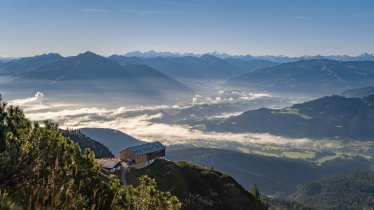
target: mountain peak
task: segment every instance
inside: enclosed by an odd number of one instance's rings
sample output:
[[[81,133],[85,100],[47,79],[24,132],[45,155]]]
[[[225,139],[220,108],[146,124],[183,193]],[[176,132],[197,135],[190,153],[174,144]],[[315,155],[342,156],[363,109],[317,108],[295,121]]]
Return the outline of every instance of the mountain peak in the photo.
[[[79,56],[96,56],[94,57],[98,56],[100,56],[90,51],[86,51],[86,52],[76,55]]]
[[[97,62],[112,63],[114,62],[100,55],[94,53],[90,51],[86,51],[86,52],[79,54],[76,56],[72,58],[85,61],[93,62],[93,61]]]
[[[58,53],[45,53],[45,54],[34,56],[34,58],[40,57],[44,57],[57,58],[63,58],[63,56],[62,56]]]
[[[210,54],[205,54],[203,55],[199,58],[206,59],[220,59],[214,55]]]

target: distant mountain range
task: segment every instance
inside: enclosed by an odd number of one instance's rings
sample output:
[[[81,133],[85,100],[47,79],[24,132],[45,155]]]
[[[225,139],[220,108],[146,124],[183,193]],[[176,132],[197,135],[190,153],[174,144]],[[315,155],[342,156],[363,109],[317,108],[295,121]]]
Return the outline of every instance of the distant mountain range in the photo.
[[[136,101],[136,98],[147,100],[164,100],[164,96],[175,93],[184,93],[189,94],[190,89],[180,82],[165,75],[150,67],[140,64],[135,64],[121,65],[109,59],[95,54],[91,52],[87,52],[74,56],[64,58],[54,54],[34,57],[23,60],[18,60],[10,62],[8,67],[0,70],[4,75],[12,76],[14,80],[6,84],[0,84],[5,89],[24,91],[41,91],[50,95],[65,95],[68,91],[72,98],[74,94],[84,94],[88,101],[90,97],[90,93],[94,99],[99,94],[109,94],[113,97],[123,101],[129,98],[134,99],[129,101]]]
[[[126,53],[120,55],[127,57],[152,58],[157,57],[186,57],[184,56],[200,57],[205,54],[215,56],[223,59],[230,58],[236,58],[244,60],[266,60],[278,63],[293,62],[300,60],[311,59],[327,59],[341,61],[374,61],[374,55],[369,53],[363,53],[359,55],[355,56],[345,55],[315,55],[293,56],[295,57],[280,55],[233,55],[225,53],[217,52],[205,53],[201,54],[197,53],[185,53],[162,51],[157,51],[151,50],[149,51],[134,51]],[[0,62],[7,62],[20,59],[24,57],[0,57]]]
[[[308,55],[296,57],[293,57],[281,55],[278,56],[274,55],[261,55],[257,56],[253,55],[232,55],[225,53],[215,52],[210,53],[206,53],[206,54],[215,56],[223,59],[230,58],[237,58],[245,60],[266,60],[274,62],[282,63],[289,62],[294,62],[299,60],[312,59],[327,59],[341,61],[374,61],[374,55],[367,53],[363,53],[357,56],[341,55],[329,55],[325,56],[321,55]],[[132,57],[150,58],[155,57],[177,57],[190,56],[199,57],[204,54],[188,53],[166,52],[157,52],[152,50],[144,52],[139,51],[135,51],[127,53],[123,56]]]
[[[374,61],[338,61],[322,59],[324,60],[317,59],[319,60],[305,60],[277,65],[272,67],[265,68],[233,78],[228,81],[229,85],[273,91],[308,93],[317,93],[321,95],[336,93],[349,88],[361,87],[365,85],[374,84]]]
[[[111,59],[124,65],[133,64],[141,64],[149,66],[163,73],[172,77],[179,78],[208,79],[226,79],[262,68],[276,65],[278,64],[269,61],[257,60],[249,61],[232,58],[222,59],[212,55],[205,54],[200,57],[189,56],[171,57],[132,57],[115,55],[108,57]]]
[[[59,94],[61,98],[67,92],[79,98],[82,96],[77,94],[84,94],[88,100],[89,98],[96,98],[99,93],[103,98],[105,95],[111,95],[108,99],[118,99],[120,103],[128,101],[135,102],[145,99],[150,101],[163,101],[168,94],[174,101],[191,99],[193,94],[189,88],[177,80],[223,80],[228,82],[226,84],[232,88],[247,88],[260,91],[281,92],[308,94],[318,96],[340,93],[344,90],[374,85],[374,61],[370,61],[373,56],[369,54],[364,54],[359,57],[351,58],[358,61],[342,61],[342,60],[349,60],[349,56],[307,56],[301,58],[306,60],[298,60],[284,57],[276,57],[279,58],[277,62],[276,59],[263,59],[264,57],[249,56],[232,56],[220,53],[205,54],[200,56],[183,54],[172,56],[174,54],[150,52],[147,56],[141,56],[142,53],[133,53],[126,56],[113,55],[107,58],[97,55],[89,51],[76,56],[64,57],[52,53],[5,62],[0,62],[0,76],[8,76],[1,81],[0,88],[6,92],[28,91],[28,94],[38,92],[46,92],[46,94]],[[279,61],[280,58],[284,58],[285,60]],[[329,60],[325,58],[337,60]]]
[[[207,129],[219,132],[240,132],[271,133],[271,134],[295,138],[330,139],[342,139],[365,140],[370,140],[374,139],[374,94],[363,98],[347,98],[340,96],[335,96],[325,97],[300,104],[296,104],[290,107],[279,109],[271,109],[263,108],[245,112],[238,116],[232,117],[222,122],[213,122],[207,125]]]
[[[56,81],[83,80],[126,80],[141,84],[145,82],[147,79],[164,84],[166,83],[171,85],[176,89],[187,89],[184,85],[170,78],[147,66],[141,65],[121,65],[108,59],[90,52],[86,52],[75,56],[66,58],[61,60],[18,75],[20,79],[28,80],[32,79]]]
[[[49,54],[38,55],[33,57],[28,57],[7,61],[9,62],[0,63],[0,75],[16,75],[22,73],[39,68],[40,67],[50,64],[54,62],[59,61],[65,59],[60,55],[55,53],[51,53]]]

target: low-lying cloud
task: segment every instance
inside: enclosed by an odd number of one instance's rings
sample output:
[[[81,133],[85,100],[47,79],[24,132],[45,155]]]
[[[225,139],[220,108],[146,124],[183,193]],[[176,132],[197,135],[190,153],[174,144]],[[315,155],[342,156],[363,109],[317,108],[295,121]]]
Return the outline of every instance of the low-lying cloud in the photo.
[[[109,128],[118,130],[145,141],[151,141],[158,140],[167,145],[184,144],[189,144],[201,141],[209,141],[216,144],[220,142],[235,142],[243,144],[257,143],[258,144],[270,144],[296,146],[310,145],[312,141],[305,139],[292,139],[266,134],[247,133],[239,134],[226,132],[222,133],[210,132],[194,128],[188,125],[174,124],[163,121],[165,111],[179,111],[194,106],[198,106],[202,104],[235,103],[231,101],[252,100],[270,96],[266,94],[251,94],[234,91],[228,93],[224,91],[219,91],[218,95],[210,97],[196,96],[193,104],[168,106],[154,106],[129,108],[125,107],[108,108],[70,106],[62,104],[43,104],[44,98],[44,94],[38,93],[33,97],[25,99],[16,99],[10,103],[20,105],[24,110],[27,117],[32,120],[37,121],[51,120],[57,122],[63,128],[71,128],[76,129],[89,127],[92,128]],[[220,115],[210,117],[211,119],[226,118],[240,113],[236,112],[234,113],[224,113]]]

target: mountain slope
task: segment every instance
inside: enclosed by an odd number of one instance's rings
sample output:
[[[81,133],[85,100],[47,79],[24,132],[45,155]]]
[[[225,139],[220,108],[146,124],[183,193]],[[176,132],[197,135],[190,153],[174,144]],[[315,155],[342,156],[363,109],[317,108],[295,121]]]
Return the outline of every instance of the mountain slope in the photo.
[[[353,172],[325,178],[321,180],[302,186],[292,196],[293,200],[304,203],[317,209],[374,209],[374,172]]]
[[[297,186],[309,182],[319,179],[325,176],[331,175],[348,170],[364,170],[369,168],[370,164],[363,158],[358,157],[350,160],[338,160],[328,161],[320,166],[304,161],[300,160],[277,158],[243,153],[235,151],[219,149],[199,148],[188,148],[169,151],[166,152],[166,157],[173,161],[190,161],[196,164],[210,168],[213,167],[221,172],[229,174],[243,186],[247,189],[255,184],[259,187],[261,192],[270,195],[277,195],[275,194],[287,195],[294,192]]]
[[[86,100],[98,100],[101,102],[107,100],[117,100],[116,103],[128,103],[140,101],[162,101],[169,94],[172,100],[175,93],[179,98],[186,94],[190,94],[190,89],[178,81],[171,78],[149,67],[142,65],[121,65],[113,61],[90,52],[86,52],[78,55],[61,60],[21,74],[13,81],[8,84],[3,88],[12,91],[37,91],[42,92],[48,95],[59,95],[60,98],[65,97],[69,91],[69,98],[73,101],[72,97],[81,98],[83,94]]]
[[[95,158],[103,158],[114,157],[114,155],[110,152],[108,148],[102,144],[86,136],[78,130],[72,130],[74,131],[68,130],[61,130],[61,133],[64,137],[69,139],[78,144],[82,151],[86,149],[90,149],[95,154]]]
[[[58,80],[62,81],[67,80],[80,80],[99,79],[97,78],[103,79],[124,78],[128,77],[130,78],[136,76],[125,70],[118,64],[103,57],[97,55],[91,52],[86,52],[76,56],[70,57],[61,61],[50,64],[29,72],[20,76],[24,79],[33,79],[50,80],[54,81]]]
[[[119,155],[119,151],[123,149],[124,148],[133,146],[138,145],[144,143],[144,142],[139,140],[119,131],[111,129],[101,128],[84,128],[80,129],[80,133],[81,132],[87,136],[95,140],[108,147],[108,148],[113,154],[117,156]]]
[[[373,140],[374,136],[374,105],[374,94],[362,99],[358,98],[347,98],[340,96],[335,96],[325,97],[300,104],[296,104],[290,107],[279,109],[270,109],[264,108],[245,112],[240,115],[228,119],[221,122],[215,122],[207,125],[207,129],[217,131],[240,132],[272,133],[271,134],[295,138],[304,138],[325,139],[323,138],[333,139]]]
[[[233,58],[229,57],[231,58],[226,58],[225,61],[242,69],[246,71],[247,73],[255,71],[261,69],[278,65],[281,63],[272,62],[267,60],[245,60],[237,58]]]
[[[230,79],[228,82],[229,85],[275,91],[290,91],[294,92],[323,93],[335,93],[342,90],[354,87],[360,87],[374,83],[374,61],[355,61],[345,62],[319,59],[321,60],[303,60],[295,62],[282,64],[275,66],[262,69]]]
[[[365,87],[353,89],[350,89],[343,91],[340,95],[347,97],[360,97],[360,98],[368,96],[374,94],[374,86],[369,86]]]
[[[115,62],[91,52],[86,52],[81,54],[39,68],[20,76],[24,79],[36,79],[57,81],[74,80],[97,80],[116,79],[135,80],[147,78],[156,78],[165,80],[170,80],[169,83],[173,83],[174,86],[181,89],[186,88],[180,83],[164,75],[149,67],[142,65],[128,65],[122,66]]]
[[[9,75],[13,76],[22,73],[39,68],[40,67],[50,64],[54,62],[59,61],[64,59],[61,55],[54,53],[48,53],[50,54],[37,55],[37,56],[18,59],[7,62],[2,63],[0,66],[0,75]]]
[[[147,167],[142,169],[136,169],[130,168],[127,174],[127,179],[128,183],[137,186],[136,178],[143,175],[147,175],[157,180],[158,188],[165,191],[170,191],[173,195],[177,196],[182,203],[182,209],[259,209],[267,209],[260,201],[256,199],[248,192],[243,189],[234,179],[227,175],[223,174],[211,169],[202,168],[186,162],[180,162],[176,164],[170,161],[159,159]]]

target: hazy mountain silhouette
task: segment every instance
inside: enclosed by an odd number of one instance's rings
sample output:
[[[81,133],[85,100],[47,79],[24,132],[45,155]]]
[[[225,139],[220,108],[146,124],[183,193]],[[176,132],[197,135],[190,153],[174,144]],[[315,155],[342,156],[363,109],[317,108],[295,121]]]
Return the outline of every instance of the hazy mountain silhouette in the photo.
[[[223,59],[229,58],[233,58],[250,61],[251,60],[264,60],[279,63],[296,62],[294,61],[313,59],[325,59],[341,61],[374,61],[374,54],[364,53],[356,56],[344,55],[306,55],[297,57],[293,57],[281,55],[258,55],[260,56],[252,55],[232,55],[225,53],[216,52],[206,53]],[[158,57],[176,57],[191,56],[198,57],[202,56],[201,54],[191,53],[164,52],[158,52],[151,50],[152,51],[145,52],[135,51],[124,54],[125,56],[130,57],[151,58]]]
[[[271,66],[275,63],[267,61],[241,61],[237,59],[222,59],[212,55],[206,54],[200,57],[191,56],[171,57],[131,57],[115,55],[110,56],[109,58],[122,64],[143,64],[151,67],[163,73],[172,77],[179,78],[202,79],[225,79],[245,73],[253,71],[260,68]]]
[[[116,62],[90,52],[86,52],[75,56],[69,57],[21,74],[17,75],[15,81],[6,88],[21,89],[31,89],[35,91],[44,91],[49,94],[64,93],[91,93],[95,98],[95,94],[102,93],[118,95],[110,98],[124,99],[132,97],[144,98],[148,100],[162,100],[163,96],[168,95],[165,93],[188,93],[190,89],[178,81],[167,76],[147,66],[139,64],[120,65]]]
[[[250,72],[252,72],[256,70],[265,68],[270,67],[277,65],[281,64],[280,63],[264,60],[255,60],[257,59],[251,60],[247,60],[236,58],[228,57],[230,58],[226,58],[225,61],[242,69],[249,73]]]
[[[328,60],[302,60],[295,62],[282,64],[262,69],[233,78],[228,81],[228,85],[240,86],[244,87],[275,91],[304,92],[326,94],[335,93],[342,90],[354,87],[362,87],[363,85],[374,84],[374,61],[347,61],[347,62]]]
[[[26,72],[32,70],[36,69],[45,65],[64,59],[61,55],[54,53],[50,53],[48,54],[39,55],[32,57],[27,57],[6,62],[0,63],[0,75],[14,75]]]

